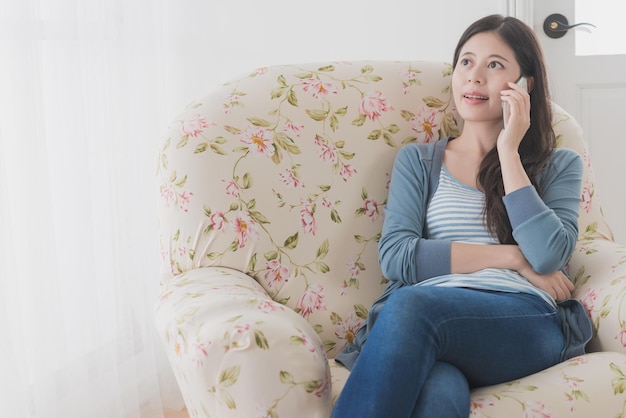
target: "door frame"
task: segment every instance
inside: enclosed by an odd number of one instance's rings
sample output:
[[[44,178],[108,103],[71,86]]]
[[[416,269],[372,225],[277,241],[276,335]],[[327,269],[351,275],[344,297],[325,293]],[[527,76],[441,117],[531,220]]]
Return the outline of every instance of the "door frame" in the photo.
[[[501,8],[504,12],[503,13],[509,16],[513,16],[523,21],[527,24],[532,28],[534,28],[534,17],[533,0],[501,0]]]

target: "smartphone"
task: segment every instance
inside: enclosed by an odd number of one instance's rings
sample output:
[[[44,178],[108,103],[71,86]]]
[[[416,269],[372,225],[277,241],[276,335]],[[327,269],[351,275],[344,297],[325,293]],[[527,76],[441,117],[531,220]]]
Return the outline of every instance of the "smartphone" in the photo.
[[[509,107],[507,103],[503,101],[502,103],[503,115],[503,120],[504,128],[506,128],[506,124],[509,117],[510,116]],[[524,90],[528,92],[528,88],[527,81],[526,77],[522,76],[515,82],[520,86],[524,89]]]

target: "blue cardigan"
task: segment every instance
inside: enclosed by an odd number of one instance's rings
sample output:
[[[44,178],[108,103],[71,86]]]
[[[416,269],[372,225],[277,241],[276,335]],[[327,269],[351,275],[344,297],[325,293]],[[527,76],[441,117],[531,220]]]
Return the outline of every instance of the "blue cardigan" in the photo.
[[[367,320],[357,333],[354,343],[347,345],[336,358],[337,362],[351,370],[377,316],[391,292],[405,285],[412,285],[427,279],[451,273],[450,253],[451,241],[428,239],[425,218],[428,204],[438,185],[443,156],[448,139],[429,144],[410,144],[400,149],[394,163],[381,238],[379,242],[379,259],[384,276],[390,281],[385,291],[374,303],[369,312]],[[578,236],[578,213],[582,176],[582,162],[580,156],[573,150],[559,148],[554,151],[550,162],[538,178],[541,196],[533,186],[528,186],[506,195],[503,199],[513,230],[513,236],[522,252],[536,272],[545,273],[563,269],[573,252]],[[562,360],[585,353],[585,344],[591,339],[592,331],[591,321],[581,303],[574,298],[558,303],[558,309],[567,343],[562,353]]]

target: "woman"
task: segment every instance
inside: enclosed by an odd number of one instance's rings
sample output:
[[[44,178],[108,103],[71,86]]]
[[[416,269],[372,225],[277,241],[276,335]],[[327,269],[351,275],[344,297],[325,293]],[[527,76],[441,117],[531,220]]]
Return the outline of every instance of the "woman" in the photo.
[[[545,69],[541,49],[531,28],[515,18],[492,15],[476,21],[463,34],[454,53],[452,84],[454,102],[465,124],[461,136],[431,144],[411,144],[401,149],[394,164],[379,253],[383,274],[391,281],[386,291],[373,306],[366,325],[359,331],[356,344],[348,346],[336,360],[352,370],[333,412],[333,417],[439,417],[469,417],[471,388],[507,382],[539,371],[583,352],[591,336],[591,323],[581,304],[570,296],[574,286],[563,271],[578,238],[577,223],[582,174],[582,160],[574,151],[556,148]],[[530,93],[515,81],[524,76]]]

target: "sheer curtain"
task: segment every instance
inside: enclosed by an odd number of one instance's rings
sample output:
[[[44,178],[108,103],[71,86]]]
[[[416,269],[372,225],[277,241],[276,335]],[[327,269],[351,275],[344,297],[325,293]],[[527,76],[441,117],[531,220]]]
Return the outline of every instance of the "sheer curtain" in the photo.
[[[313,61],[372,59],[448,59],[462,30],[475,18],[502,9],[505,0],[482,1],[468,10],[465,0],[448,0],[427,5],[401,0],[319,0],[314,3],[291,0],[17,0],[0,0],[0,416],[14,418],[162,418],[162,408],[182,408],[182,400],[154,327],[153,308],[157,296],[160,260],[155,212],[157,193],[155,156],[168,123],[187,104],[213,86],[252,69],[265,65]]]
[[[153,308],[158,288],[159,266],[155,213],[155,154],[164,127],[161,10],[157,1],[144,0],[0,0],[0,278],[0,417],[73,418],[162,417],[162,407],[180,405],[180,397],[154,329]]]

